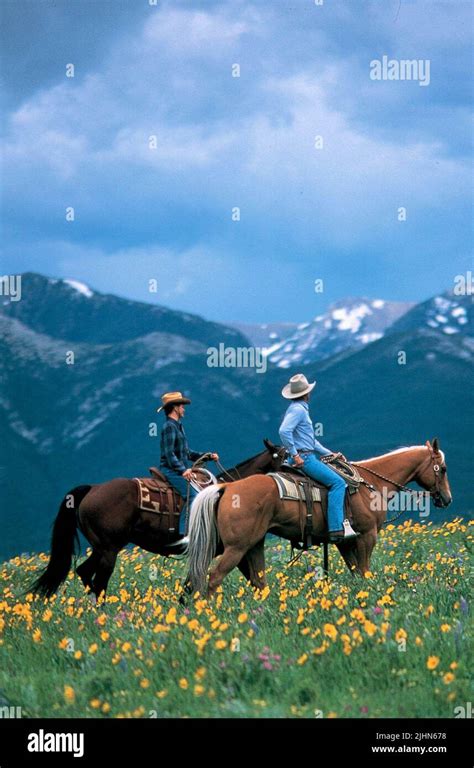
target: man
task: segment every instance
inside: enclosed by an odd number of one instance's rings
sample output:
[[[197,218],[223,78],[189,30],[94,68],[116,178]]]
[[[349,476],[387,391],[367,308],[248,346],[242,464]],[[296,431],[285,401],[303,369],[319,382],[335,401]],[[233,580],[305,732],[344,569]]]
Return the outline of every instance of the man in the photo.
[[[191,400],[183,396],[181,392],[171,392],[163,395],[161,399],[162,403],[156,412],[165,411],[166,419],[161,432],[161,450],[160,469],[170,483],[186,501],[189,493],[189,507],[198,492],[190,484],[191,474],[190,463],[198,459],[204,452],[190,451],[181,420],[185,414],[185,405],[190,404]],[[179,525],[179,532],[182,537],[175,544],[181,546],[187,544],[188,540],[186,533],[186,504],[180,516]],[[220,458],[217,453],[211,453],[212,460],[216,461]]]
[[[291,458],[291,463],[301,470],[310,477],[328,487],[328,535],[329,541],[336,543],[350,539],[358,535],[348,521],[344,521],[344,502],[346,483],[334,470],[320,460],[320,455],[333,455],[331,451],[326,448],[315,438],[314,430],[309,413],[309,402],[310,394],[317,382],[309,383],[304,374],[296,374],[282,390],[283,397],[292,401],[287,410],[279,430],[280,437]]]

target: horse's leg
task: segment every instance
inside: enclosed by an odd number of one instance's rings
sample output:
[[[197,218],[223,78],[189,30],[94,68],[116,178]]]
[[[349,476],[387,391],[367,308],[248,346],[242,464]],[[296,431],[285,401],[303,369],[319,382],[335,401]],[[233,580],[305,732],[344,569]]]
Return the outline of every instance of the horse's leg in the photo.
[[[272,480],[264,476],[257,479],[237,481],[232,486],[231,493],[224,493],[220,501],[217,516],[219,535],[224,551],[215,568],[209,575],[208,596],[212,596],[227,574],[235,567],[257,546],[257,552],[247,560],[251,579],[259,579],[258,572],[264,569],[263,552],[259,558],[258,547],[259,543],[263,548],[263,540],[271,524],[278,499],[278,492]],[[238,508],[233,505],[237,497],[240,502]],[[262,488],[253,488],[254,482]]]
[[[254,587],[258,589],[263,589],[266,583],[265,574],[264,537],[263,539],[247,552],[238,565],[239,569],[251,584]]]
[[[238,564],[238,568],[241,572],[245,579],[250,582],[251,579],[250,568],[247,556],[246,554]]]
[[[103,593],[105,594],[109,581],[114,569],[118,553],[116,550],[106,550],[101,553],[98,562],[95,576],[93,580],[93,590],[97,599]]]
[[[222,556],[219,560],[215,568],[211,571],[208,586],[208,597],[212,596],[225,577],[234,567],[238,566],[240,562],[246,553],[242,546],[233,545],[226,548]]]
[[[76,573],[81,579],[83,583],[85,588],[89,587],[92,591],[93,585],[93,577],[96,571],[96,566],[99,557],[97,552],[93,550],[90,556],[76,568]]]
[[[357,562],[359,571],[363,575],[370,570],[370,561],[371,555],[377,540],[377,531],[375,528],[367,532],[356,538],[357,558]]]
[[[341,543],[337,545],[339,551],[344,560],[345,563],[352,575],[356,575],[356,573],[360,573],[357,556],[357,546],[356,541],[353,539],[346,542]]]

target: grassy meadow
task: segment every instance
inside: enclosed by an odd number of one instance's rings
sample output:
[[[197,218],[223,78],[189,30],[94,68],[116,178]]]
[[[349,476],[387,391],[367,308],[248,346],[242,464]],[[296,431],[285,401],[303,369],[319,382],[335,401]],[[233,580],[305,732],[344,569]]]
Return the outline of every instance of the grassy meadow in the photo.
[[[47,555],[18,556],[0,566],[0,704],[21,708],[22,717],[148,718],[153,717],[261,717],[296,718],[455,717],[455,710],[473,699],[469,681],[469,555],[472,544],[472,523],[457,519],[437,527],[410,522],[398,526],[388,525],[381,533],[372,562],[373,572],[363,579],[349,575],[335,547],[330,548],[330,579],[321,579],[322,552],[316,549],[289,565],[289,544],[270,539],[266,551],[268,588],[256,594],[237,571],[227,578],[217,596],[209,602],[196,595],[184,607],[178,602],[186,563],[148,554],[136,548],[121,554],[105,600],[96,605],[72,571],[63,589],[49,601],[23,592],[47,561]]]

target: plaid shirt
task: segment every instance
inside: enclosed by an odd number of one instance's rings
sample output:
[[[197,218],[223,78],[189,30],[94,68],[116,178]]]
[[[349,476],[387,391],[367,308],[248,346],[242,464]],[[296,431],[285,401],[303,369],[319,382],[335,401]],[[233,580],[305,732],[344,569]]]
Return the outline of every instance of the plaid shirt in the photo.
[[[171,418],[167,417],[161,433],[161,465],[178,472],[182,474],[188,466],[189,460],[194,461],[203,454],[189,449],[185,433],[181,422]]]

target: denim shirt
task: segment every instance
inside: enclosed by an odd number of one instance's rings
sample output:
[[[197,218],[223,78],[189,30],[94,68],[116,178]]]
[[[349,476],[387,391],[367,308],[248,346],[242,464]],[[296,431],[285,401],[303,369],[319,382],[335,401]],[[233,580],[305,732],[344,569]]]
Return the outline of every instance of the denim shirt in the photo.
[[[315,438],[313,425],[309,413],[309,407],[306,401],[299,400],[291,403],[286,412],[279,430],[279,435],[282,443],[292,457],[300,451],[315,451],[321,455],[328,455],[332,452],[326,448]]]

